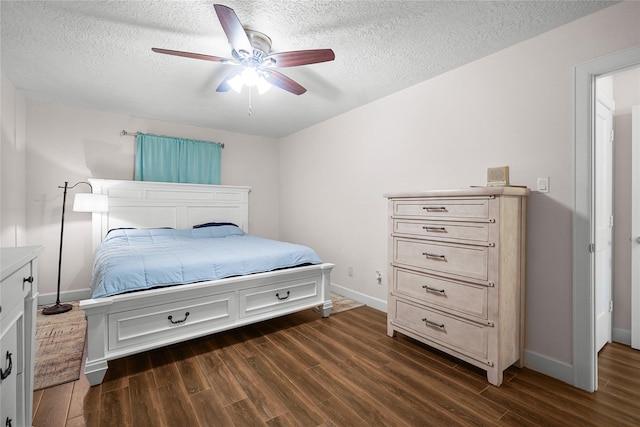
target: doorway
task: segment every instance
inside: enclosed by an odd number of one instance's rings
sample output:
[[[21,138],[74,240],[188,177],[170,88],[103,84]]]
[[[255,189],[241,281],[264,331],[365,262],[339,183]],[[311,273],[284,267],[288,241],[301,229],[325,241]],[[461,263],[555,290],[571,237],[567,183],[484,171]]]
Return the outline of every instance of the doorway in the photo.
[[[594,133],[595,83],[596,77],[630,68],[640,66],[640,45],[575,67],[574,91],[575,111],[574,121],[575,157],[573,232],[573,381],[575,386],[588,391],[595,391],[597,387],[597,361],[595,323],[596,313],[595,282],[595,255],[596,229],[594,219],[594,167],[595,157],[593,140]]]

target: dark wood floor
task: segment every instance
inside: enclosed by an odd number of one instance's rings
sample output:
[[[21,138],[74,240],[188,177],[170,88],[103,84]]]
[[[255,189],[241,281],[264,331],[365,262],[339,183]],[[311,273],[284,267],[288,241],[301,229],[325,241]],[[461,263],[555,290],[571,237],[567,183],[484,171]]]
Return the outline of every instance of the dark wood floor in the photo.
[[[323,318],[309,311],[111,362],[103,384],[90,388],[85,379],[34,392],[34,427],[76,426],[362,426],[382,425],[395,426],[485,425],[516,426],[640,426],[640,353],[620,344],[608,344],[599,357],[599,391],[588,393],[527,369],[510,368],[501,387],[488,385],[484,372],[433,351],[408,338],[386,336],[385,314],[367,306]]]

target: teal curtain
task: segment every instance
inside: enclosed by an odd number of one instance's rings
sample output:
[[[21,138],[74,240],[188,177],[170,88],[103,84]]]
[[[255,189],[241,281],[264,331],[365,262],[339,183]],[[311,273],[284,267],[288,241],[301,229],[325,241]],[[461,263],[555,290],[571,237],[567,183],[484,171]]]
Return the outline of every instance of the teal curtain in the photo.
[[[136,139],[135,170],[135,180],[148,181],[208,184],[220,184],[221,158],[221,144],[211,142],[139,133]]]

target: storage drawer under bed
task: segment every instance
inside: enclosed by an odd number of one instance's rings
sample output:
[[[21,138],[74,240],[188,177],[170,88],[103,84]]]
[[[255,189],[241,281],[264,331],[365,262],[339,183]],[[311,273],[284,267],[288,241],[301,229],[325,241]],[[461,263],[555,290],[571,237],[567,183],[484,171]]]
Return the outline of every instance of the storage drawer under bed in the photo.
[[[110,351],[151,341],[160,342],[164,339],[169,340],[178,336],[185,336],[203,331],[210,331],[216,327],[233,322],[237,317],[235,292],[227,293],[174,302],[160,306],[152,306],[114,313],[108,315],[108,347]]]
[[[273,285],[269,285],[241,290],[239,295],[240,301],[240,317],[246,317],[268,313],[276,313],[280,310],[285,312],[293,308],[301,307],[313,304],[321,304],[323,299],[320,293],[321,286],[315,278],[311,278],[307,281],[302,283],[298,282],[291,282],[290,286],[286,282]]]

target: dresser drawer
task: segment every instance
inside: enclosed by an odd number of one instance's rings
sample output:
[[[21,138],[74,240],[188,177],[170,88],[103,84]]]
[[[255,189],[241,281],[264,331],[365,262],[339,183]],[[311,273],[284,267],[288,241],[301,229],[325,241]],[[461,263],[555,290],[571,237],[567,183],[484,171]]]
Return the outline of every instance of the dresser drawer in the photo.
[[[2,281],[1,286],[1,291],[2,301],[1,299],[2,310],[1,314],[3,319],[15,307],[19,305],[22,306],[24,303],[24,299],[28,294],[32,285],[24,280],[31,278],[31,264],[28,263]]]
[[[395,200],[393,203],[393,216],[406,216],[432,218],[458,218],[481,219],[488,219],[489,215],[489,199],[478,198],[480,199],[462,199],[458,200],[452,199],[429,199]]]
[[[488,288],[484,286],[450,280],[429,275],[417,273],[401,269],[394,268],[395,292],[419,299],[427,304],[433,304],[452,311],[486,320],[488,316]]]
[[[436,272],[442,272],[486,281],[488,277],[488,268],[487,264],[488,248],[481,246],[466,246],[457,244],[394,238],[394,262],[410,267],[415,267]]]
[[[18,364],[23,357],[18,337],[21,332],[19,329],[21,319],[12,319],[11,325],[2,325],[5,329],[0,337],[0,368],[6,376],[0,383],[2,398],[0,402],[0,413],[3,417],[3,425],[6,418],[13,420],[14,425],[18,425],[17,390],[20,390],[19,369]]]
[[[486,360],[488,356],[488,337],[493,328],[460,319],[400,300],[396,300],[396,317],[392,320],[397,326],[407,329],[428,339],[477,359]]]
[[[465,240],[483,242],[487,242],[489,234],[489,224],[478,222],[454,222],[404,219],[393,219],[393,232],[399,234],[437,239]]]
[[[163,338],[167,339],[195,334],[201,331],[210,331],[218,325],[222,326],[233,321],[236,316],[235,309],[235,293],[231,292],[207,297],[174,302],[170,305],[154,306],[115,313],[108,315],[109,341],[109,349],[113,350],[150,341],[160,342]]]
[[[293,283],[290,285],[280,283],[276,285],[268,285],[244,290],[240,292],[240,317],[245,317],[257,315],[268,312],[272,312],[279,307],[284,311],[295,308],[322,302],[322,295],[319,294],[319,284],[315,279],[311,279],[307,282],[303,283]]]

